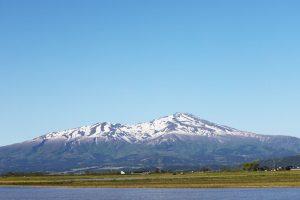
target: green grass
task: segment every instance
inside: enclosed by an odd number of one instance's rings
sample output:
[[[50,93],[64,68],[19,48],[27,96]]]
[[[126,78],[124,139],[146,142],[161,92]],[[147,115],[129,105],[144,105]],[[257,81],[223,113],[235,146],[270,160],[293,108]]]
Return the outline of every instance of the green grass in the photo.
[[[139,175],[54,175],[32,176],[22,176],[16,177],[12,176],[6,177],[0,177],[0,186],[26,186],[49,187],[82,187],[125,188],[234,188],[265,187],[300,187],[300,171],[281,171],[279,172],[210,172],[202,173],[198,172],[173,175],[170,173],[155,174]],[[135,178],[132,180],[121,180],[125,178]],[[104,178],[108,180],[93,180],[96,179],[101,179]]]

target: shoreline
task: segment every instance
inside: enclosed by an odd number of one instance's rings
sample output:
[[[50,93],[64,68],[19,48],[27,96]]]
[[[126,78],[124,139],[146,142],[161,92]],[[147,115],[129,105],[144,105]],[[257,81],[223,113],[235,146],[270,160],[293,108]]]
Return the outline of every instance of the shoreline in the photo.
[[[262,187],[256,186],[252,186],[254,187],[249,186],[231,187],[184,187],[125,187],[127,186],[121,187],[106,187],[88,186],[84,187],[80,186],[32,186],[18,185],[20,186],[12,185],[0,185],[0,188],[33,188],[48,189],[46,188],[53,189],[285,189],[289,188],[296,189],[300,189],[300,186],[277,186],[279,187],[273,186],[260,186]]]

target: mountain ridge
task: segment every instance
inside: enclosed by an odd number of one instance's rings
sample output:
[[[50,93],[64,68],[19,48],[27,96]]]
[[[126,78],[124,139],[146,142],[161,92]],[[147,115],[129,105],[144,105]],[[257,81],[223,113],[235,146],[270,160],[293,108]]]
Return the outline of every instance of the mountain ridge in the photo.
[[[239,165],[244,162],[251,161],[258,159],[267,159],[275,157],[293,156],[300,154],[300,139],[288,136],[276,136],[256,134],[207,121],[186,113],[175,113],[175,114],[159,118],[148,122],[131,125],[114,124],[106,122],[49,133],[25,142],[0,147],[0,173],[11,172],[30,172],[43,171],[52,172],[71,171],[75,169],[90,169],[96,171],[112,169],[146,169],[157,167],[168,169],[198,169],[202,167],[208,167],[216,169],[226,166],[234,166]]]
[[[67,140],[84,137],[89,137],[94,138],[99,137],[105,138],[105,136],[110,136],[116,139],[122,139],[130,143],[141,142],[159,137],[168,134],[174,133],[187,135],[204,136],[210,137],[226,135],[232,135],[248,137],[260,137],[261,135],[249,132],[243,131],[238,130],[227,126],[221,125],[214,123],[198,118],[192,114],[186,113],[175,113],[175,114],[163,117],[150,121],[151,122],[140,123],[133,125],[106,122],[98,123],[88,126],[83,126],[75,128],[59,131],[51,132],[42,136],[35,138],[35,140],[40,139],[67,139]]]

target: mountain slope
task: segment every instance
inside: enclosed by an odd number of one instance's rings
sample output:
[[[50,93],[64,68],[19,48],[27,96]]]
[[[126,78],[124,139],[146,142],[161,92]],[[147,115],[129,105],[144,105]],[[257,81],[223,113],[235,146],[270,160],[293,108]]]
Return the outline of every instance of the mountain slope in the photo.
[[[286,136],[272,136],[260,135],[243,131],[209,122],[198,118],[192,115],[184,113],[176,113],[176,114],[154,120],[150,122],[133,125],[112,124],[106,122],[57,132],[53,132],[25,142],[4,147],[0,147],[0,173],[12,171],[65,171],[77,169],[90,170],[105,170],[115,168],[125,168],[130,169],[160,167],[176,169],[191,168],[212,167],[216,168],[229,165],[236,165],[246,161],[250,161],[256,159],[266,159],[266,158],[296,155],[300,152],[300,139]]]
[[[262,166],[267,166],[271,168],[277,167],[299,167],[300,165],[300,155],[296,155],[292,156],[282,157],[275,156],[272,158],[265,160],[260,160],[259,163]]]
[[[148,122],[130,126],[131,125],[111,124],[106,122],[102,123],[98,123],[91,126],[87,126],[58,132],[53,132],[35,139],[38,140],[45,140],[49,139],[64,140],[69,140],[97,138],[97,140],[115,140],[124,141],[130,143],[136,143],[145,142],[170,134],[174,133],[182,135],[199,136],[204,136],[211,137],[229,135],[245,137],[260,137],[257,135],[252,133],[239,131],[232,128],[212,123],[198,118],[192,115],[183,113],[176,113],[176,114]]]

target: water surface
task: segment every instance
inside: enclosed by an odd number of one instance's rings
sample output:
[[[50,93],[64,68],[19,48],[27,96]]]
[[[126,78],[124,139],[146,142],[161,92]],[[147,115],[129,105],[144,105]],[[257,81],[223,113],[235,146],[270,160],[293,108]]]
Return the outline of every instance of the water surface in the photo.
[[[122,189],[99,189],[89,188],[77,189],[55,188],[34,188],[0,187],[0,200],[51,200],[55,199],[64,200],[215,200],[219,199],[226,200],[276,200],[299,199],[300,195],[300,189],[296,188],[286,188],[250,189]]]

